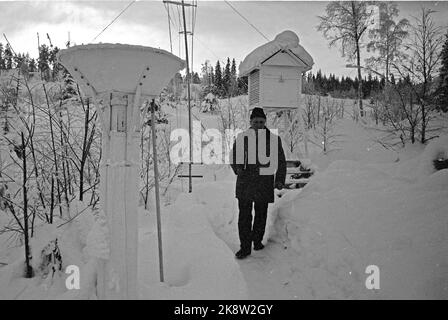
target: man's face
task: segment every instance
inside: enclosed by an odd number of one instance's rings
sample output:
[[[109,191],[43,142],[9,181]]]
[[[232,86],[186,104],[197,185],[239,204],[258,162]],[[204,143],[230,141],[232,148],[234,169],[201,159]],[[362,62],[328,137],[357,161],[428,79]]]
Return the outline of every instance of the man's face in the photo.
[[[266,119],[260,117],[256,117],[250,120],[251,127],[255,129],[256,130],[263,129],[265,127]]]

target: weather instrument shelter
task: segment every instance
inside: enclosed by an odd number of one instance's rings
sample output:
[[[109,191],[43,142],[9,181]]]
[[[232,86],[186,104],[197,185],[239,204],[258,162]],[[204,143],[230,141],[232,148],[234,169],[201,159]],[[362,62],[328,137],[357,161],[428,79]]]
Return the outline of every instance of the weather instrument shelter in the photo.
[[[276,110],[295,109],[299,107],[302,90],[302,74],[310,70],[314,63],[312,58],[306,50],[300,45],[298,36],[293,31],[284,31],[276,36],[274,40],[267,43],[257,48],[249,54],[239,66],[239,73],[241,77],[248,76],[248,82],[249,108],[261,107],[267,111]]]
[[[166,51],[149,47],[120,44],[91,44],[68,48],[59,52],[58,59],[81,87],[84,93],[94,99],[102,124],[102,156],[100,172],[101,179],[100,188],[101,192],[100,203],[107,220],[109,253],[100,272],[98,283],[99,298],[114,299],[137,299],[137,247],[138,241],[137,222],[137,209],[139,190],[138,186],[140,123],[140,115],[143,98],[154,99],[168,83],[175,73],[183,69],[186,62]],[[153,133],[153,143],[156,138]]]

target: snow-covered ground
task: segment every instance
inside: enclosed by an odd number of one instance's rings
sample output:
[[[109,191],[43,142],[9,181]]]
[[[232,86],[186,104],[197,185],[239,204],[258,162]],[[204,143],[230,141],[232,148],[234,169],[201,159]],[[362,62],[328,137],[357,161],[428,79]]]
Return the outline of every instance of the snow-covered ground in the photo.
[[[411,146],[399,151],[387,150],[374,141],[381,133],[346,119],[340,119],[335,129],[342,138],[337,150],[324,155],[316,150],[311,150],[310,157],[320,170],[302,190],[287,190],[270,206],[265,240],[266,248],[241,261],[233,257],[239,245],[237,230],[237,201],[234,197],[235,176],[227,165],[199,166],[194,168],[205,177],[194,181],[192,194],[182,193],[182,182],[175,182],[169,195],[172,199],[162,210],[165,283],[159,283],[159,268],[155,212],[153,208],[139,211],[139,291],[141,299],[405,299],[448,299],[448,169],[434,172],[431,161],[442,154],[448,155],[448,138],[433,140],[426,148]],[[23,248],[16,248],[0,255],[8,265],[0,267],[0,298],[76,298],[75,294],[67,291],[64,284],[66,275],[62,273],[52,280],[23,279],[17,270],[23,259]],[[92,212],[85,212],[73,223],[46,233],[59,235],[64,265],[79,264],[89,277],[92,273],[92,240],[98,230],[89,233],[94,219]],[[368,290],[365,285],[368,275],[365,270],[371,264],[380,269],[380,290]],[[196,114],[208,128],[217,125],[217,117]],[[93,294],[77,298],[95,298]]]
[[[250,299],[432,299],[448,299],[448,217],[446,213],[448,206],[448,170],[436,172],[432,169],[432,160],[441,152],[448,152],[448,139],[440,139],[433,142],[421,154],[412,146],[399,153],[387,150],[372,141],[375,133],[349,120],[342,120],[338,131],[345,136],[340,150],[327,156],[320,156],[320,164],[323,168],[303,190],[289,190],[270,207],[265,250],[253,253],[249,258],[238,263],[245,279]],[[238,248],[237,221],[237,203],[233,196],[235,179],[230,169],[221,168],[221,181],[198,184],[194,189],[195,208],[190,215],[205,214],[218,237],[224,241],[234,253]],[[380,274],[380,290],[370,290],[365,287],[367,276],[366,268],[371,265],[379,266]]]

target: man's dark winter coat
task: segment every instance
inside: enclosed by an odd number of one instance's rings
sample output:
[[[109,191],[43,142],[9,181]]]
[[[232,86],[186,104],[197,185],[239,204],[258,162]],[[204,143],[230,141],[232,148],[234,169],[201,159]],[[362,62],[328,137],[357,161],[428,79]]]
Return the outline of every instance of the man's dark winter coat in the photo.
[[[248,163],[248,152],[247,137],[244,146],[244,163],[240,164],[236,163],[236,142],[234,143],[231,155],[231,166],[234,172],[237,176],[236,189],[236,198],[243,200],[249,200],[257,202],[266,202],[270,203],[274,202],[274,188],[277,183],[284,185],[286,176],[286,161],[280,137],[276,136],[267,129],[260,129],[262,130],[266,130],[266,144],[267,156],[270,156],[270,135],[274,135],[278,140],[278,153],[276,173],[272,175],[260,175],[260,167],[269,167],[269,163],[264,165],[259,163],[258,154],[258,132],[256,131],[257,150],[256,163]]]

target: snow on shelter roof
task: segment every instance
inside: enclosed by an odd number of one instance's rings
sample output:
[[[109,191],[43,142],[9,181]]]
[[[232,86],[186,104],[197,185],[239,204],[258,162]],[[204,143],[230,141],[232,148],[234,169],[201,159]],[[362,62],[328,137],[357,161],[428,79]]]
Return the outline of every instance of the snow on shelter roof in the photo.
[[[309,71],[314,63],[312,58],[308,52],[300,45],[298,36],[292,31],[286,30],[277,35],[275,39],[257,48],[250,53],[239,66],[239,72],[240,76],[246,76],[254,70],[259,68],[264,61],[278,52],[283,50],[298,59],[301,60],[306,67],[304,71]]]
[[[58,60],[70,73],[74,78],[77,83],[81,85],[87,95],[96,95],[107,92],[114,91],[131,94],[136,92],[137,86],[141,85],[141,96],[156,96],[168,83],[175,73],[181,70],[185,67],[185,61],[174,55],[164,50],[143,46],[123,44],[93,44],[74,46],[60,51],[57,56]]]

